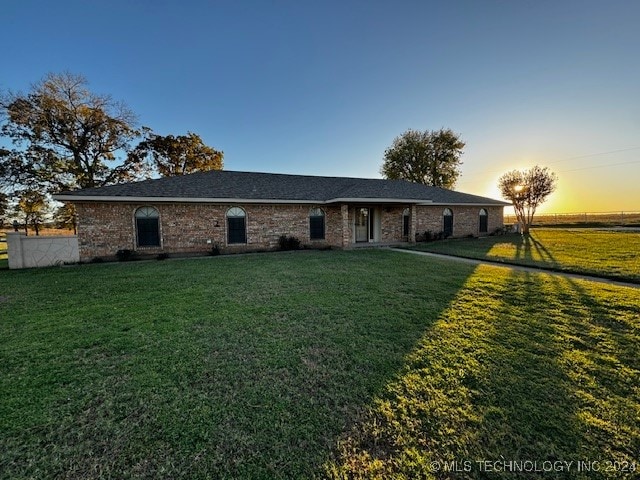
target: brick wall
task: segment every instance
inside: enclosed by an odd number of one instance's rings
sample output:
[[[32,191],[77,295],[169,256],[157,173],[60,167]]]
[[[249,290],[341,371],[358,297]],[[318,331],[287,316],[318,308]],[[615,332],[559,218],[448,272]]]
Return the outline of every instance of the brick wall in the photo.
[[[476,236],[490,234],[498,228],[503,226],[503,207],[496,207],[440,206],[416,206],[417,216],[416,230],[418,234],[424,234],[426,230],[436,234],[444,230],[444,226],[443,213],[445,208],[450,208],[453,212],[453,237],[463,237],[468,235],[472,235]],[[488,211],[488,228],[486,234],[479,233],[479,216],[481,207]]]
[[[151,204],[133,203],[109,203],[87,202],[76,204],[78,216],[78,236],[81,261],[87,261],[97,257],[113,257],[118,250],[127,249],[153,255],[160,253],[183,253],[204,254],[210,251],[214,243],[224,252],[277,249],[280,235],[297,237],[304,245],[315,247],[333,246],[338,248],[350,245],[353,241],[356,207],[347,205],[320,206],[325,213],[325,240],[313,240],[309,239],[309,213],[314,205],[292,205],[284,204],[262,205],[238,205],[246,211],[247,244],[228,246],[226,214],[231,205],[184,203]],[[137,247],[134,215],[137,208],[146,205],[158,209],[161,241],[161,247]],[[375,208],[380,220],[379,241],[384,242],[403,242],[403,211],[408,205],[398,206],[392,205]],[[479,207],[450,206],[454,214],[454,236],[479,235]],[[443,230],[443,206],[417,206],[409,212],[415,211],[416,225],[415,231],[421,235],[428,230],[436,233]],[[502,225],[502,207],[485,207],[488,211],[488,234]]]
[[[113,257],[118,250],[129,249],[148,254],[169,253],[208,253],[214,244],[224,252],[277,249],[279,236],[283,235],[296,237],[305,245],[317,247],[342,245],[342,220],[340,206],[322,206],[325,216],[325,240],[309,240],[309,213],[313,205],[241,205],[246,214],[247,243],[242,245],[227,245],[227,230],[226,215],[229,205],[198,204],[155,204],[86,202],[76,204],[78,219],[78,235],[81,260],[86,261],[96,257]],[[137,247],[134,215],[137,208],[147,205],[158,209],[161,241],[161,247]]]
[[[393,206],[391,207],[385,207],[382,209],[381,226],[381,242],[399,242],[403,241],[403,210],[408,207],[398,206]]]

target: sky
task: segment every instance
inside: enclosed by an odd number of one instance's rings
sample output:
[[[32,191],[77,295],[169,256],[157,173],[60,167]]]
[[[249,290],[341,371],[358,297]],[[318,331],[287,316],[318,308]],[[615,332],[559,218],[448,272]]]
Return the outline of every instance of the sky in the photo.
[[[539,165],[548,167],[558,175],[558,188],[540,211],[550,212],[640,211],[640,1],[601,0],[343,1],[319,0],[224,1],[168,0],[0,0],[0,90],[24,91],[48,73],[67,71],[87,77],[92,91],[123,101],[137,114],[139,123],[162,135],[198,133],[206,144],[224,151],[226,170],[379,178],[385,150],[403,131],[449,128],[460,134],[466,145],[457,190],[500,199],[496,180],[506,171]]]

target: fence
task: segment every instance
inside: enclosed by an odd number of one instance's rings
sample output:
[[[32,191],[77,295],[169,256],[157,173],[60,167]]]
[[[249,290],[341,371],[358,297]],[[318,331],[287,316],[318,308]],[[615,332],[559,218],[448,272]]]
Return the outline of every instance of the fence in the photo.
[[[75,263],[79,261],[79,253],[77,236],[26,236],[22,233],[15,233],[11,232],[6,234],[8,249],[8,264],[10,269],[29,268],[63,264],[64,263]]]
[[[533,221],[534,226],[570,225],[615,226],[640,226],[640,211],[623,211],[621,212],[595,212],[573,213],[560,213],[536,214]],[[504,216],[504,220],[505,224],[511,224],[517,222],[515,215],[509,214]]]

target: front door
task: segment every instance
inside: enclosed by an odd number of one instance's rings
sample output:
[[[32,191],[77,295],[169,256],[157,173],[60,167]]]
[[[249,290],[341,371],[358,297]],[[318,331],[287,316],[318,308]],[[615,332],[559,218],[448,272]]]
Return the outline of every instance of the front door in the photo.
[[[445,238],[453,235],[453,214],[452,209],[446,208],[443,215],[443,226],[444,234]]]
[[[356,210],[355,238],[356,242],[367,242],[369,239],[369,232],[370,212],[369,208],[363,207]]]

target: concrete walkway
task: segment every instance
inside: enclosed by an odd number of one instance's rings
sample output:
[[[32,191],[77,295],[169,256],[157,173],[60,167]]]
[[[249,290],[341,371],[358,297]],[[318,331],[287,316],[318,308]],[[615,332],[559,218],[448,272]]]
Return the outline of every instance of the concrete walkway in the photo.
[[[542,268],[510,264],[487,260],[474,259],[463,257],[421,251],[396,248],[390,248],[390,250],[403,253],[419,255],[451,261],[456,261],[474,265],[485,265],[496,266],[512,270],[533,273],[542,273],[560,276],[571,279],[584,280],[625,287],[639,289],[640,285],[628,282],[610,279],[601,277],[582,274],[577,274],[546,269]]]

